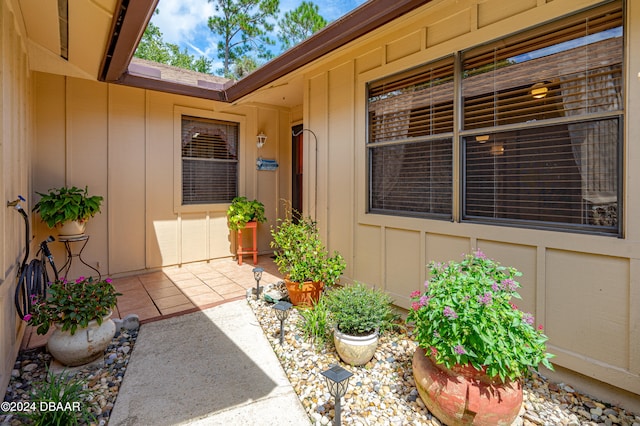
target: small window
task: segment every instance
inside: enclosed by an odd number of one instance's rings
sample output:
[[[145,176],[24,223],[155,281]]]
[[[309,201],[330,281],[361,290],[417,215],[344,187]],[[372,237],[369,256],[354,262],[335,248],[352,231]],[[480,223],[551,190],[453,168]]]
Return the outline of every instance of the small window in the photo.
[[[443,60],[400,75],[396,75],[370,84],[368,101],[369,113],[368,131],[369,165],[369,212],[429,217],[448,219],[452,218],[452,177],[454,66],[453,56]]]
[[[186,116],[182,116],[182,131],[181,144],[182,166],[182,205],[221,203],[228,203],[237,195],[238,183],[238,151],[239,127],[238,123]]]

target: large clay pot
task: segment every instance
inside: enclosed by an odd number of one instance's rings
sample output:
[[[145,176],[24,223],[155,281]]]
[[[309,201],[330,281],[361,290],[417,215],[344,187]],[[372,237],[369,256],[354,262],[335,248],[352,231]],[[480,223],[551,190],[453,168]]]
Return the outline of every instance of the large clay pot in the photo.
[[[299,306],[304,305],[311,306],[318,301],[322,292],[325,283],[319,282],[307,281],[301,284],[298,282],[291,281],[285,277],[285,283],[291,303],[295,306]]]
[[[55,324],[55,330],[49,338],[47,346],[49,351],[54,358],[61,363],[68,366],[76,366],[85,364],[95,360],[104,354],[105,350],[111,342],[116,332],[116,327],[109,314],[103,318],[102,324],[99,326],[96,320],[90,321],[86,328],[78,328],[72,336],[69,331],[61,331],[62,324]]]
[[[360,366],[365,364],[371,360],[377,348],[379,337],[378,331],[365,336],[355,336],[343,333],[336,328],[334,331],[334,344],[339,356],[344,362],[353,366]]]
[[[452,426],[467,425],[490,426],[511,425],[519,413],[522,403],[523,395],[520,381],[509,381],[504,384],[487,376],[484,372],[474,369],[471,365],[463,366],[457,366],[450,370],[426,356],[424,348],[417,348],[413,358],[413,372],[418,392],[429,411],[443,423]]]

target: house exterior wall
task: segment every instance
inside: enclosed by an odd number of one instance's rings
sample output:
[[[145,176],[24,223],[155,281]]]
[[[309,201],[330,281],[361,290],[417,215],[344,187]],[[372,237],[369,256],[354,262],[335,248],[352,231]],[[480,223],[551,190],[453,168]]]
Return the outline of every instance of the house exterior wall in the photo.
[[[306,125],[319,135],[317,190],[319,222],[331,249],[340,250],[348,260],[347,279],[360,281],[388,290],[400,307],[409,308],[409,293],[420,287],[427,277],[426,266],[431,261],[459,260],[462,254],[478,248],[505,265],[511,265],[523,272],[520,308],[535,315],[537,323],[543,324],[549,339],[548,351],[556,355],[554,361],[558,365],[638,395],[640,391],[640,225],[638,221],[640,205],[639,181],[635,172],[640,164],[640,122],[636,119],[640,97],[640,3],[626,1],[626,60],[625,64],[626,112],[624,135],[624,236],[620,238],[460,222],[456,212],[452,222],[367,213],[366,100],[366,83],[442,57],[602,3],[595,0],[533,0],[510,2],[495,0],[444,0],[434,1],[306,68],[304,114]],[[454,212],[459,211],[460,189],[454,189]],[[311,172],[307,187],[314,188]]]
[[[10,379],[14,361],[18,352],[26,324],[18,319],[14,306],[14,294],[16,287],[16,274],[25,251],[25,235],[23,219],[19,213],[12,208],[5,208],[7,202],[15,200],[18,195],[23,195],[29,201],[20,204],[27,210],[29,206],[31,183],[31,164],[29,159],[33,149],[31,142],[34,133],[33,124],[32,79],[27,58],[26,38],[11,7],[11,3],[3,1],[0,4],[0,93],[2,97],[2,103],[0,107],[0,187],[3,192],[3,207],[0,211],[0,222],[2,229],[0,236],[0,324],[0,397],[2,397]]]
[[[181,114],[240,122],[240,143],[239,194],[264,202],[268,222],[259,226],[259,251],[269,251],[269,226],[275,223],[279,198],[289,198],[290,185],[286,183],[287,164],[276,171],[256,171],[255,163],[258,156],[280,159],[280,140],[290,141],[289,112],[277,108],[249,105],[234,107],[227,104],[57,75],[35,72],[34,76],[36,89],[37,127],[36,148],[32,158],[34,166],[34,193],[65,185],[88,186],[90,195],[104,195],[102,212],[88,222],[87,231],[90,239],[82,254],[84,260],[103,274],[127,274],[165,266],[232,256],[236,249],[236,235],[228,231],[226,215],[228,204],[181,206],[181,153],[180,148]],[[89,269],[74,261],[69,277],[92,273]],[[35,216],[37,239],[53,233]],[[258,153],[255,141],[259,131],[265,132],[269,138],[266,145]],[[53,248],[58,265],[64,263],[65,255],[62,244],[54,243]],[[245,247],[250,244],[250,235],[246,235]]]

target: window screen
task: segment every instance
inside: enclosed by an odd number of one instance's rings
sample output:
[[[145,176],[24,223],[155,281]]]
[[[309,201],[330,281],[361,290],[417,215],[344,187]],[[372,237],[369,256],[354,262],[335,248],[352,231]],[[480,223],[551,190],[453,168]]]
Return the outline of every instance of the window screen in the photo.
[[[239,127],[237,123],[199,118],[187,116],[183,116],[181,145],[182,159],[182,205],[196,204],[221,203],[230,202],[237,194],[238,170],[238,147]]]

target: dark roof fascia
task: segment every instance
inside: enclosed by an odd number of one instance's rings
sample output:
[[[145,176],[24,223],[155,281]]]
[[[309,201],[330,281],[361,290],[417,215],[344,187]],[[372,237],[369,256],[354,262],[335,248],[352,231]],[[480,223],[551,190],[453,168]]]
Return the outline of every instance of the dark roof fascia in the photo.
[[[111,40],[103,61],[100,80],[154,90],[208,99],[233,102],[293,71],[341,47],[371,31],[415,9],[433,0],[371,0],[326,27],[300,44],[290,49],[261,67],[257,70],[223,90],[209,89],[186,85],[130,74],[127,69],[135,50],[154,11],[158,0],[119,0],[118,9],[121,13],[114,17]]]
[[[157,91],[206,99],[225,102],[227,101],[224,90],[200,87],[163,80],[156,79],[125,73],[118,81],[112,82],[115,83]]]
[[[288,50],[239,81],[227,90],[227,99],[232,102],[271,82],[319,58],[377,28],[415,9],[432,1],[432,0],[374,0],[366,3],[326,27],[303,42]]]
[[[99,81],[115,82],[120,79],[122,75],[126,73],[129,64],[132,58],[136,48],[154,12],[159,0],[119,0],[115,10],[108,42],[100,69],[100,74],[98,77]]]

